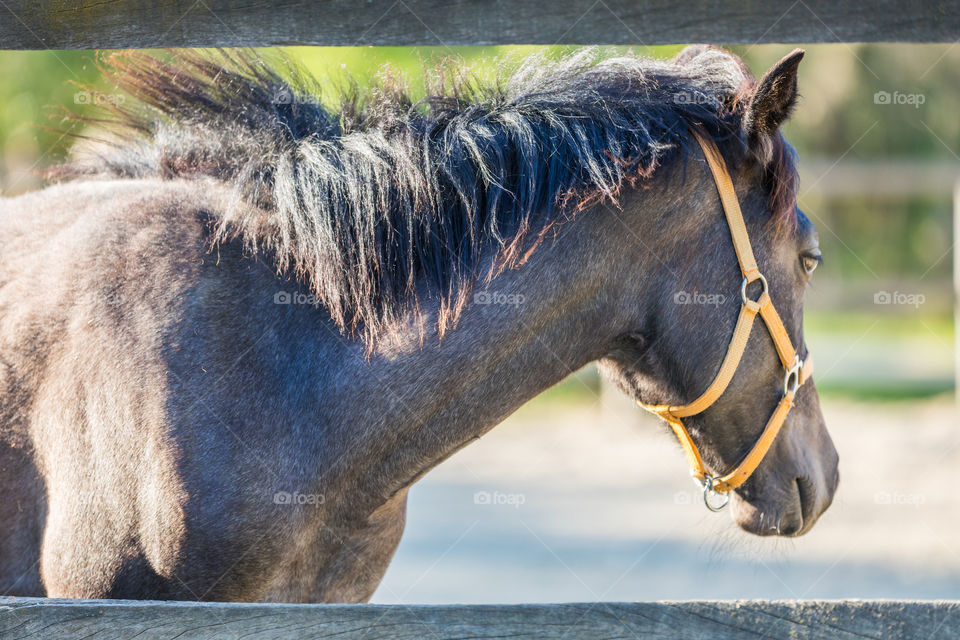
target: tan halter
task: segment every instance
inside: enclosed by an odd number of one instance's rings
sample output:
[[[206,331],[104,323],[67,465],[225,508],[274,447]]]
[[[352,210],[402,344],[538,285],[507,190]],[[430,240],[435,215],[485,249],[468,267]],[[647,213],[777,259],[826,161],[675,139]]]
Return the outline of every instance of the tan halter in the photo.
[[[767,453],[783,425],[798,389],[813,372],[813,358],[800,359],[770,298],[767,281],[758,269],[737,197],[722,156],[713,141],[695,130],[693,134],[701,147],[715,180],[743,277],[740,289],[742,307],[725,357],[713,381],[697,399],[686,405],[652,405],[637,401],[639,406],[658,415],[670,424],[681,444],[690,464],[692,475],[703,488],[705,504],[712,510],[722,509],[730,498],[728,492],[740,486],[748,479]],[[680,419],[704,412],[723,394],[740,363],[757,313],[761,316],[773,341],[785,370],[782,396],[755,445],[734,469],[721,476],[709,474],[696,446]],[[763,289],[756,300],[749,299],[746,286],[759,279]],[[727,498],[719,505],[712,505],[708,496],[724,492]]]

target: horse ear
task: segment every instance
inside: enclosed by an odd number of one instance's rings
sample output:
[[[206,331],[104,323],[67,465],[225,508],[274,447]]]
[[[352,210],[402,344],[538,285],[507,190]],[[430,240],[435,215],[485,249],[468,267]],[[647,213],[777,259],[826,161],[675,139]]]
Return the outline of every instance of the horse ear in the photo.
[[[788,119],[797,99],[797,84],[798,66],[806,51],[798,48],[783,58],[766,72],[757,84],[743,118],[743,126],[750,148],[762,147],[765,140],[776,133],[780,126]]]

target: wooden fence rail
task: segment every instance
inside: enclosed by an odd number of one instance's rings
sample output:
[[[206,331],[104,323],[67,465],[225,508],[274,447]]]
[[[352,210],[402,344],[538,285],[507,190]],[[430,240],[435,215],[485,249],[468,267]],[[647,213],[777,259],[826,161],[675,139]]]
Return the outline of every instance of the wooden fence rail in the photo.
[[[174,0],[6,0],[0,3],[0,49],[55,49],[307,45],[446,45],[539,44],[661,44],[695,42],[734,43],[879,41],[952,42],[960,39],[960,3],[956,0],[872,0],[866,3],[831,0],[502,0],[305,0],[267,1],[206,0],[202,2]]]
[[[438,640],[472,638],[526,639],[539,638],[654,640],[698,638],[713,640],[801,638],[812,640],[849,640],[909,638],[946,639],[960,638],[960,601],[702,601],[639,603],[585,603],[573,604],[449,606],[239,604],[98,600],[71,600],[23,598],[0,598],[0,638],[7,640],[30,639],[45,640],[109,638],[147,640],[175,639],[179,640],[224,639],[266,640],[280,638],[326,639],[361,638],[372,640],[398,638]]]

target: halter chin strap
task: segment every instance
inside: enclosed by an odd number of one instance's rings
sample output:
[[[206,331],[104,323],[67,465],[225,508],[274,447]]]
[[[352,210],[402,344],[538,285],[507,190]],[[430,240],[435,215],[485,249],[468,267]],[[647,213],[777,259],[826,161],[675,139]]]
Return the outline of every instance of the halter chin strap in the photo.
[[[721,155],[713,141],[696,130],[691,130],[702,149],[715,181],[728,224],[743,278],[740,288],[742,306],[727,352],[713,381],[698,398],[686,405],[652,405],[637,401],[639,406],[661,417],[671,426],[682,446],[690,464],[692,476],[703,486],[705,502],[709,508],[719,511],[727,502],[715,507],[708,499],[709,494],[728,492],[740,486],[748,479],[767,453],[784,423],[798,389],[813,373],[812,357],[801,360],[770,298],[767,281],[759,271],[733,184]],[[782,396],[755,445],[734,469],[721,476],[710,474],[681,419],[701,413],[711,406],[725,391],[739,364],[750,336],[754,321],[758,314],[765,323],[785,370]],[[755,281],[760,281],[761,293],[755,300],[748,297],[747,286]]]

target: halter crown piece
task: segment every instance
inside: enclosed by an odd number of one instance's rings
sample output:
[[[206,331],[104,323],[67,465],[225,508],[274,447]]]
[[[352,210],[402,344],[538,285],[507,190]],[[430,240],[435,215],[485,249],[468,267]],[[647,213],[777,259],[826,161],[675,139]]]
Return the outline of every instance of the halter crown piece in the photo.
[[[680,442],[691,466],[691,474],[702,488],[706,506],[713,511],[721,510],[729,500],[729,492],[741,486],[750,476],[768,452],[784,423],[798,389],[813,373],[813,361],[809,354],[801,360],[770,298],[768,284],[757,265],[737,197],[723,158],[714,142],[696,130],[691,130],[703,152],[714,178],[743,277],[740,289],[742,307],[727,352],[713,381],[698,398],[686,405],[654,405],[637,401],[638,405],[664,419],[672,428]],[[680,419],[701,413],[711,406],[726,390],[742,358],[755,318],[759,314],[765,324],[784,367],[783,394],[755,445],[734,469],[723,475],[709,473],[695,444]],[[756,281],[760,281],[761,293],[755,300],[748,297],[747,286]],[[720,504],[711,502],[711,497],[724,494]]]

